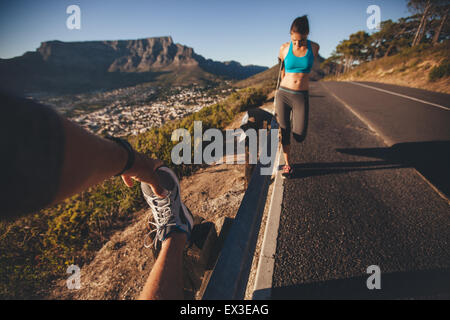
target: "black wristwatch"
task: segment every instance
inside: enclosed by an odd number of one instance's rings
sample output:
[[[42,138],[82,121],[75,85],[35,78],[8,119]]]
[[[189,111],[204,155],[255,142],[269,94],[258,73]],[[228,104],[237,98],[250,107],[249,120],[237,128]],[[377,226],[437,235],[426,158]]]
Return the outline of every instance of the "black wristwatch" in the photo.
[[[135,154],[133,149],[129,142],[127,140],[107,135],[105,138],[113,141],[122,146],[127,151],[128,155],[127,163],[121,172],[115,175],[116,176],[120,176],[129,169],[133,166],[135,159]]]

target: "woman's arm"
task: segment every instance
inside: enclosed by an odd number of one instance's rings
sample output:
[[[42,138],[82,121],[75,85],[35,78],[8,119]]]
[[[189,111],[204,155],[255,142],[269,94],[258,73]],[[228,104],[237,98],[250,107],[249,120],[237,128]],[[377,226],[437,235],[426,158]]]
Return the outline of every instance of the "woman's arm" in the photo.
[[[284,78],[285,74],[284,60],[285,58],[285,50],[286,48],[289,44],[289,42],[286,42],[280,47],[279,54],[278,58],[280,62],[278,63],[282,63],[281,77],[281,81]]]
[[[312,41],[311,42],[313,49],[314,57],[316,58],[318,57],[318,53],[320,48],[319,44]]]

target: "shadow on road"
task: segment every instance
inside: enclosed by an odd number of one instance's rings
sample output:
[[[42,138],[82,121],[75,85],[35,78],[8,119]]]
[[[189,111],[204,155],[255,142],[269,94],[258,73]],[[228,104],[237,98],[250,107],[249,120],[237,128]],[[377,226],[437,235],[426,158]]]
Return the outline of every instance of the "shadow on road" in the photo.
[[[293,164],[292,166],[294,169],[294,173],[291,177],[291,179],[302,178],[313,176],[325,175],[330,174],[337,174],[350,172],[355,171],[365,171],[385,169],[394,169],[406,167],[401,165],[395,164],[391,162],[387,161],[379,160],[381,161],[370,161],[348,162],[336,162],[314,163]],[[279,166],[279,170],[281,170],[283,166]]]
[[[391,147],[371,148],[358,148],[336,149],[337,152],[353,155],[381,159],[372,161],[340,162],[316,163],[293,164],[294,172],[292,179],[321,175],[345,173],[355,171],[364,171],[373,170],[405,168],[409,167],[414,168],[425,177],[444,194],[448,197],[450,196],[450,141],[432,141],[428,142],[420,142],[402,143],[396,144]]]
[[[368,274],[365,276],[325,281],[289,286],[272,288],[272,298],[275,299],[384,299],[409,299],[413,298],[426,299],[448,299],[450,296],[450,268],[418,271],[399,272],[389,273],[381,273],[381,289],[368,290],[367,285],[367,279],[371,276]]]
[[[391,147],[381,148],[337,149],[338,152],[382,159],[392,164],[398,165],[402,167],[413,167],[429,180],[435,186],[444,194],[448,197],[450,196],[450,141],[429,141],[425,142],[412,142],[395,144]]]

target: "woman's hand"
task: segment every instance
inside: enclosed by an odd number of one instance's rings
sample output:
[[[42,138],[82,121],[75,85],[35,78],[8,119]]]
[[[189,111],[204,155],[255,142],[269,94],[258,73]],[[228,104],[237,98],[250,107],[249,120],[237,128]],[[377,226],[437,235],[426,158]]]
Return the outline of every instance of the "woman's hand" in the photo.
[[[149,184],[155,194],[156,194],[160,197],[165,197],[169,193],[161,185],[158,177],[156,171],[160,166],[164,165],[164,162],[158,159],[154,159],[147,156],[141,153],[135,152],[135,160],[134,165],[121,176],[125,184],[130,188],[133,184],[133,180]]]

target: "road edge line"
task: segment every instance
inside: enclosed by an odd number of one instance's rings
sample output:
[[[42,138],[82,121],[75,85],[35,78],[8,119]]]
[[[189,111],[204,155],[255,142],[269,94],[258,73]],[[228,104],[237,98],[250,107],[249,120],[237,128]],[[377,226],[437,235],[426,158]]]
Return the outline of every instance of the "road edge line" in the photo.
[[[326,90],[339,102],[354,115],[368,127],[370,131],[371,131],[376,135],[380,137],[387,146],[391,147],[394,143],[393,141],[376,130],[376,126],[363,116],[354,110],[353,108],[340,98],[336,96],[333,92],[322,83],[321,82],[321,86]]]
[[[275,166],[276,173],[267,220],[256,273],[255,278],[255,282],[252,295],[252,300],[267,300],[271,299],[274,266],[277,241],[281,212],[281,208],[283,196],[283,180],[281,176],[281,172],[278,168],[282,159],[281,144],[278,150],[277,162]]]

